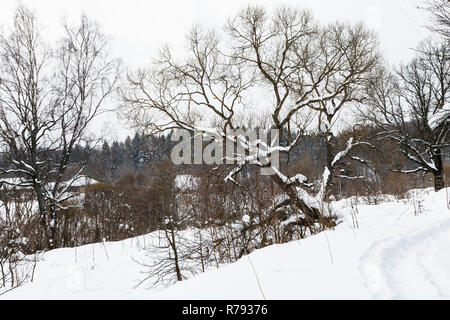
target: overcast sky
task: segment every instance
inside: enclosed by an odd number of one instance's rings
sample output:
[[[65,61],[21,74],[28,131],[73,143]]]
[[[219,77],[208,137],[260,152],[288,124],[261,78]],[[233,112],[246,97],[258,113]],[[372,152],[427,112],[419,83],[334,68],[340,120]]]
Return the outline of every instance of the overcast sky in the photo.
[[[336,21],[363,22],[378,32],[383,52],[392,64],[409,60],[413,54],[411,48],[415,47],[419,42],[430,34],[424,27],[427,23],[428,16],[424,11],[416,9],[420,0],[339,0],[258,0],[249,1],[235,0],[220,1],[212,0],[80,0],[75,1],[61,0],[22,0],[21,2],[30,8],[34,9],[43,28],[43,33],[47,41],[55,41],[61,33],[60,24],[64,17],[74,17],[83,12],[100,24],[104,32],[112,38],[112,54],[121,58],[128,67],[133,68],[148,65],[163,44],[168,44],[175,48],[181,47],[184,35],[194,23],[201,22],[208,27],[222,27],[227,18],[249,3],[263,4],[269,9],[282,5],[286,5],[310,9],[317,18],[323,23]],[[0,0],[0,26],[7,27],[11,25],[14,11],[18,4],[18,0]],[[99,127],[109,127],[113,138],[123,138],[128,132],[110,115],[97,121]]]

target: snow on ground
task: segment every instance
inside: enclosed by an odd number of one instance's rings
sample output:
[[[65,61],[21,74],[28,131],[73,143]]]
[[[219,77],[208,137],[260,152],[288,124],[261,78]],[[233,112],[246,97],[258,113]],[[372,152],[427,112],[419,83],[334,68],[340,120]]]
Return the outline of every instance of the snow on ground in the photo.
[[[450,298],[450,211],[447,206],[446,189],[436,193],[430,189],[409,191],[407,199],[400,200],[390,197],[387,201],[377,205],[367,205],[352,199],[345,199],[334,203],[332,208],[341,214],[343,222],[334,229],[305,239],[281,245],[274,245],[256,251],[236,262],[198,275],[186,281],[180,282],[168,288],[148,289],[144,288],[132,289],[146,275],[141,273],[146,268],[132,261],[145,258],[144,241],[149,241],[147,236],[116,242],[102,243],[70,249],[58,249],[44,254],[36,269],[35,281],[5,294],[0,299],[82,299],[264,299],[388,299],[433,299]],[[358,228],[352,227],[356,224],[352,215],[357,212]]]

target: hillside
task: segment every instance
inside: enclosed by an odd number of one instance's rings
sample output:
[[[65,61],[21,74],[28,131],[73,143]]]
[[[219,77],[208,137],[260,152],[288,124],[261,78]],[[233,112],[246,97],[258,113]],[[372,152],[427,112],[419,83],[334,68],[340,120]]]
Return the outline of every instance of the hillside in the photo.
[[[341,222],[335,229],[300,240],[281,245],[273,245],[256,251],[234,263],[210,270],[167,288],[147,288],[143,285],[133,289],[145,276],[146,267],[136,262],[149,260],[145,250],[152,238],[152,234],[118,242],[99,243],[75,248],[57,249],[43,254],[37,264],[34,282],[26,284],[1,296],[0,299],[186,299],[285,299],[397,299],[418,298],[431,299],[450,298],[450,211],[447,206],[447,189],[436,193],[430,189],[409,191],[405,199],[396,199],[392,196],[384,197],[380,204],[372,205],[364,204],[364,199],[346,199],[333,203],[333,210],[339,214]]]

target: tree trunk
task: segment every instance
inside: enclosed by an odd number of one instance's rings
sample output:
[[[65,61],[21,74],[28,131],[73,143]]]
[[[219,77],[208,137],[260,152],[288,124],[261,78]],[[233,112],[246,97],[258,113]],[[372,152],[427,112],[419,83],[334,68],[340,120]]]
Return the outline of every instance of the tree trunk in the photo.
[[[50,235],[48,248],[51,250],[57,247],[57,214],[55,206],[53,204],[48,208],[50,208],[49,213],[49,227]]]
[[[42,240],[46,242],[40,246],[43,248],[48,249],[49,242],[48,225],[49,220],[46,202],[45,200],[44,193],[41,186],[39,184],[35,184],[34,187],[34,191],[35,191],[39,209],[40,218],[40,222],[44,235]]]
[[[439,151],[435,157],[434,155],[434,161],[436,168],[437,169],[433,171],[434,179],[434,187],[436,192],[444,188],[445,186],[443,163],[440,150]]]
[[[318,209],[312,207],[307,204],[301,199],[298,196],[295,186],[291,185],[287,185],[278,175],[272,175],[271,177],[274,181],[288,196],[290,200],[290,204],[300,209],[304,214],[306,218],[312,222],[319,220],[321,215]]]
[[[434,178],[434,187],[436,192],[444,188],[445,186],[445,184],[444,175],[442,171],[441,172],[437,171],[435,171],[433,172]]]
[[[332,138],[332,134],[330,133],[325,136],[326,152],[326,169],[328,169],[329,173],[329,175],[325,185],[323,188],[322,200],[326,202],[328,202],[333,181],[333,176],[334,172],[332,164],[334,158],[333,151],[334,151],[333,144],[331,140]]]
[[[175,270],[177,278],[177,281],[182,281],[182,277],[181,270],[179,264],[179,260],[176,242],[175,236],[175,232],[174,230],[170,230],[170,239],[169,236],[167,234],[168,231],[166,229],[166,236],[168,240],[174,254],[174,260]]]

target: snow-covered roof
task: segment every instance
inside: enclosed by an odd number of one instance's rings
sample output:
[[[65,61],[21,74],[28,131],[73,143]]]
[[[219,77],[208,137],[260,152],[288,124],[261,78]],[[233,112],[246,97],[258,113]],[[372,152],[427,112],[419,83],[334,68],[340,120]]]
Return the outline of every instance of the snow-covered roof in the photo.
[[[5,189],[11,189],[13,188],[18,189],[29,189],[33,186],[27,183],[24,183],[22,179],[17,177],[13,178],[1,178],[0,183],[1,187]],[[61,183],[62,188],[63,187],[68,185],[69,183],[71,187],[81,187],[101,183],[94,179],[87,176],[80,176],[73,180],[68,180]],[[47,187],[51,189],[55,183],[51,182],[47,184]]]
[[[175,186],[176,188],[182,191],[193,190],[195,190],[198,186],[200,182],[200,178],[194,176],[189,174],[185,174],[181,175],[177,175],[174,180]]]
[[[32,186],[25,183],[19,178],[16,177],[12,178],[0,178],[0,187],[3,189],[14,189],[12,188],[19,189],[27,189],[32,187]]]
[[[71,184],[72,187],[80,187],[87,186],[100,183],[100,182],[94,179],[87,176],[84,176],[80,177]],[[66,182],[65,182],[63,183],[68,183]]]

